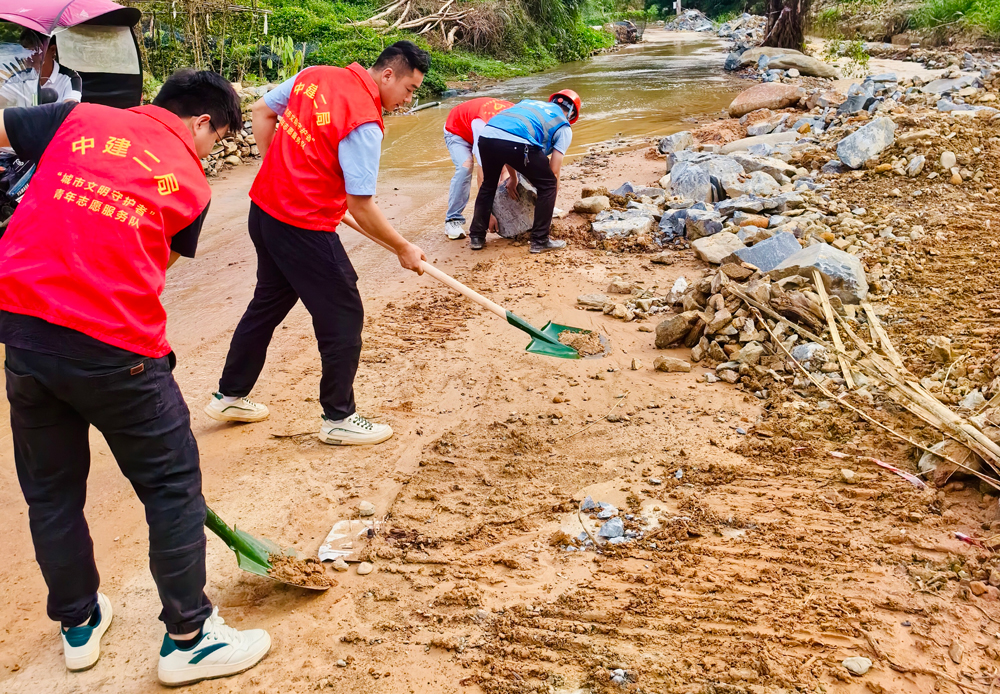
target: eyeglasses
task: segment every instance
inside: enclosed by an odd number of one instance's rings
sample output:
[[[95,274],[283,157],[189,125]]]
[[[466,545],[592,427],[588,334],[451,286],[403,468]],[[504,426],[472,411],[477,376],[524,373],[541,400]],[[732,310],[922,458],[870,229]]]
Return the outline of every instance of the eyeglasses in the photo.
[[[224,139],[211,121],[209,121],[210,126],[213,130],[216,136],[216,143],[220,143]]]

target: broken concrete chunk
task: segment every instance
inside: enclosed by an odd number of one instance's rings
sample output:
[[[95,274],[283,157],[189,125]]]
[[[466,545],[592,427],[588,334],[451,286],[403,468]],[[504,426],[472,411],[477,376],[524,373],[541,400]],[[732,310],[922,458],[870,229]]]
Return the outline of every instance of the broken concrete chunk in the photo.
[[[610,303],[611,299],[607,296],[603,294],[593,294],[589,294],[579,295],[577,298],[577,304],[591,310],[602,310],[605,304]]]
[[[798,274],[808,278],[812,276],[812,269],[816,268],[821,272],[828,292],[839,297],[846,304],[858,304],[867,297],[869,288],[863,266],[858,258],[824,243],[819,243],[812,246],[802,249],[782,262],[768,273],[776,280]]]

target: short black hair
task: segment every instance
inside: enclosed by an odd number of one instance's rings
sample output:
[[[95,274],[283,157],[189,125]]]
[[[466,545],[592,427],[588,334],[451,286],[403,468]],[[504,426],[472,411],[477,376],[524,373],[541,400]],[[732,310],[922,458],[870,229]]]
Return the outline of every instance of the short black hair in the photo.
[[[395,43],[383,50],[376,61],[374,68],[380,70],[390,67],[400,71],[405,67],[407,73],[416,70],[426,75],[431,67],[430,54],[410,41],[404,40]]]
[[[243,119],[239,98],[231,84],[217,73],[210,71],[198,71],[188,68],[175,71],[162,86],[152,103],[169,111],[182,118],[209,114],[212,125],[217,130],[228,125],[228,132],[232,134],[242,129]]]

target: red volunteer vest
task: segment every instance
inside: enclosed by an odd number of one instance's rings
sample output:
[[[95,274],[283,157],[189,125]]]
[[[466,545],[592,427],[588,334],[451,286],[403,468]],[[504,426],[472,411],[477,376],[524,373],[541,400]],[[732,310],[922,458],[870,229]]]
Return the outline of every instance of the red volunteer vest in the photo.
[[[486,97],[482,97],[467,101],[453,108],[447,118],[445,127],[447,131],[459,136],[472,145],[474,139],[471,126],[473,120],[478,118],[488,123],[491,117],[504,110],[511,108],[514,104],[510,102]]]
[[[359,125],[375,121],[384,132],[381,102],[377,85],[364,68],[355,63],[345,68],[318,66],[305,69],[296,78],[290,99],[271,145],[250,191],[250,197],[261,209],[280,221],[301,228],[334,232],[346,212],[346,191],[343,172],[338,159],[339,142]]]
[[[166,314],[158,297],[163,290],[172,236],[195,221],[212,197],[189,131],[176,115],[153,105],[123,110],[92,104],[80,104],[71,111],[42,157],[26,195],[13,216],[0,245],[0,310],[34,316],[83,333],[105,343],[156,359],[171,352],[166,337]]]

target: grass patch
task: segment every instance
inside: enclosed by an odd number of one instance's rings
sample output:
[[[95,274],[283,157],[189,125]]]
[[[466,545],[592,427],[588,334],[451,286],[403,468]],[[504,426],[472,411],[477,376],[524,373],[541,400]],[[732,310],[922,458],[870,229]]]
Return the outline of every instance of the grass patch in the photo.
[[[949,29],[981,32],[994,39],[1000,38],[1000,0],[925,0],[913,17],[917,27],[945,31]]]

